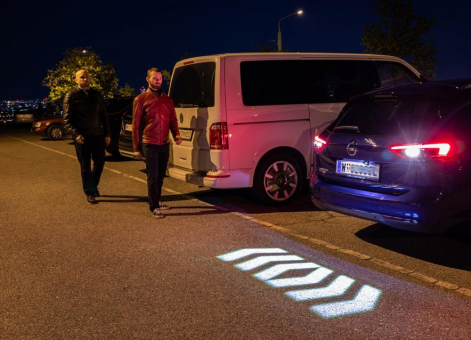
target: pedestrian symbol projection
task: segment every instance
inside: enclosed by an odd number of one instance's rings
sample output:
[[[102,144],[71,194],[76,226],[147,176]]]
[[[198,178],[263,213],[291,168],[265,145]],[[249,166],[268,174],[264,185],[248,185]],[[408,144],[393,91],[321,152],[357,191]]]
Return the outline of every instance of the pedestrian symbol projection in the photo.
[[[243,271],[263,269],[252,276],[275,288],[297,287],[296,289],[285,292],[287,296],[296,301],[313,301],[322,299],[322,302],[311,306],[309,310],[326,319],[373,311],[380,298],[382,291],[369,285],[362,285],[355,293],[353,298],[342,300],[342,297],[353,292],[356,280],[344,275],[335,276],[334,271],[312,262],[305,261],[305,259],[297,255],[289,254],[286,250],[279,248],[245,248],[218,256],[220,260],[227,262],[241,261],[234,266]],[[298,270],[311,270],[307,275],[301,276],[287,277],[285,273]],[[282,274],[283,278],[277,278]],[[329,298],[335,300],[329,302]],[[271,267],[265,268],[268,264]]]

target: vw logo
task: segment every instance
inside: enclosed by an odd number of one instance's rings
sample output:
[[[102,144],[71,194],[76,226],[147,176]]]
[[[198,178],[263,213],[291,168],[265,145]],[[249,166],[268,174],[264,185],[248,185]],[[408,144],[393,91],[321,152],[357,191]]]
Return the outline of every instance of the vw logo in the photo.
[[[347,148],[346,149],[349,156],[355,156],[358,150],[356,146],[356,142],[355,141],[351,141],[347,146]]]
[[[184,119],[184,117],[182,113],[180,113],[179,118],[180,123],[182,124]]]

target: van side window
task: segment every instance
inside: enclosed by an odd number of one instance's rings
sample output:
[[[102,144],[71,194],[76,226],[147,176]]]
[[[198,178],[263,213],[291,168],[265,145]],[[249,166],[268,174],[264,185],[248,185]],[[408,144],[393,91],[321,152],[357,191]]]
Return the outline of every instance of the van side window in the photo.
[[[305,86],[303,84],[300,69],[301,64],[299,60],[272,60],[268,61],[242,61],[240,67],[243,104],[247,106],[274,105],[299,104],[306,104]]]
[[[403,65],[398,63],[378,61],[376,63],[377,70],[381,81],[381,87],[388,87],[404,85],[410,83],[419,81],[419,78],[411,71]]]
[[[346,102],[353,96],[369,92],[381,86],[375,69],[374,63],[370,61],[357,60],[303,60],[303,72],[306,76],[308,92],[308,103],[323,103]]]
[[[175,69],[171,85],[170,96],[174,102],[175,107],[214,107],[214,97],[215,63],[211,62],[201,63],[192,64],[181,67]]]

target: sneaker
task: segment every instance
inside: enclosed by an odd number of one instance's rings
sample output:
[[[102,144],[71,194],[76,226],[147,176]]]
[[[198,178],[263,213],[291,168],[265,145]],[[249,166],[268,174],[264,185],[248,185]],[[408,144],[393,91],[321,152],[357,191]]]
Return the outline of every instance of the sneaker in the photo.
[[[94,195],[87,195],[87,202],[90,204],[97,204],[98,202],[97,203],[96,199]]]
[[[160,201],[159,204],[160,211],[161,210],[169,210],[170,208],[171,207],[167,205]]]
[[[160,209],[155,208],[157,209],[154,209],[151,213],[152,217],[159,219],[160,219],[165,217],[160,210]]]

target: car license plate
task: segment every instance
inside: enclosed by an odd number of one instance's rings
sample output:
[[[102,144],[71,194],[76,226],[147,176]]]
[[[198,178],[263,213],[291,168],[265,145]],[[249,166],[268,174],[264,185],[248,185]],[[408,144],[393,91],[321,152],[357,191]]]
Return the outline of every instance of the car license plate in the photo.
[[[180,129],[180,135],[182,139],[182,140],[187,141],[191,141],[193,133],[193,130]]]
[[[380,165],[370,162],[362,161],[342,160],[338,160],[336,166],[336,173],[345,176],[355,178],[366,179],[375,181],[379,181]]]
[[[132,132],[132,124],[125,124],[125,131],[127,131]]]

